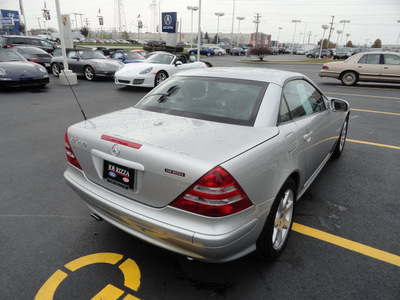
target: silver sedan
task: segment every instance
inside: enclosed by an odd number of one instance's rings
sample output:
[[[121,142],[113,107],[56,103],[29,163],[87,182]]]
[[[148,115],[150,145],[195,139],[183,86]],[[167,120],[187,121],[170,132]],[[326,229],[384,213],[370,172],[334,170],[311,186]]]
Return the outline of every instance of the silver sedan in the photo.
[[[343,100],[327,98],[312,81],[302,74],[275,70],[243,68],[212,68],[184,71],[176,74],[146,95],[136,106],[81,122],[68,128],[65,137],[68,167],[63,176],[91,210],[97,220],[104,220],[143,240],[194,259],[211,262],[222,262],[237,259],[256,250],[266,259],[275,260],[285,247],[292,225],[295,202],[304,194],[330,157],[340,157],[345,144],[349,115],[349,104]]]

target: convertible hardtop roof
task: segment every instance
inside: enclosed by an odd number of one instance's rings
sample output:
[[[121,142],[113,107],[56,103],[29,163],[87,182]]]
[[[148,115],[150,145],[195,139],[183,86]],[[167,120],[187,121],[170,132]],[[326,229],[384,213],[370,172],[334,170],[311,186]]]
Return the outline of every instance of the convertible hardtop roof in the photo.
[[[243,80],[248,80],[259,81],[269,83],[274,83],[281,86],[289,79],[296,78],[307,78],[306,76],[300,73],[271,69],[258,68],[238,67],[216,67],[212,68],[208,68],[194,69],[179,72],[176,76],[197,76],[204,77],[227,78]]]

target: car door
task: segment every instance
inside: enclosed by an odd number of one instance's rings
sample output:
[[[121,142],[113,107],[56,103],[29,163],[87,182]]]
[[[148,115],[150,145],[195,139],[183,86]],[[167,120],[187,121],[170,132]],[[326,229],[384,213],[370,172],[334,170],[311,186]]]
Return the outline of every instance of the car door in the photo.
[[[77,51],[72,50],[67,53],[67,58],[69,69],[75,73],[77,73],[81,74],[82,72],[81,68],[78,66],[80,65],[79,63],[80,59],[77,58],[79,57]]]
[[[400,83],[400,56],[395,54],[383,54],[383,61],[381,77],[381,81],[389,82],[393,82]]]
[[[361,80],[374,81],[378,81],[380,78],[382,69],[381,60],[381,54],[377,53],[378,54],[373,54],[369,53],[371,54],[366,54],[361,57],[357,62],[355,65],[355,69],[359,74],[360,81]]]
[[[290,116],[297,126],[298,130],[297,141],[301,150],[301,154],[305,159],[305,168],[306,182],[315,174],[318,173],[320,169],[328,159],[335,142],[338,138],[337,134],[338,126],[331,111],[326,108],[325,99],[323,95],[310,83],[303,79],[296,79],[286,83],[283,89],[283,95],[289,109]]]

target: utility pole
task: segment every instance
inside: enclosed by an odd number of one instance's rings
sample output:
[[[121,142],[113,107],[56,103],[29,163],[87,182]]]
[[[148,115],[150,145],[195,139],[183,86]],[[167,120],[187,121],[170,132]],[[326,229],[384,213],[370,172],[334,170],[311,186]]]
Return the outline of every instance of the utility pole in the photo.
[[[260,21],[260,17],[261,19],[260,13],[256,13],[256,16],[254,16],[255,20],[253,20],[253,23],[256,23],[256,27],[255,40],[255,45],[254,45],[255,47],[258,46],[258,28]]]
[[[89,23],[90,23],[88,18],[85,18],[85,23],[88,30],[89,28]]]
[[[330,39],[333,29],[334,31],[333,24],[333,23],[335,16],[331,16],[332,20],[330,24],[330,28],[328,37],[327,48],[329,48]],[[322,42],[323,44],[323,41]]]
[[[310,44],[310,38],[312,34],[311,30],[308,35],[308,44]]]

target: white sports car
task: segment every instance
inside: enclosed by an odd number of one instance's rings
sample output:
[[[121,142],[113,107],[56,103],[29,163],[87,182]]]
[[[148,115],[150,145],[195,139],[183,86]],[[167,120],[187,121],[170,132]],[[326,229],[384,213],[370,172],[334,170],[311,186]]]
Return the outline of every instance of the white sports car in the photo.
[[[127,64],[120,68],[115,74],[115,83],[121,85],[148,87],[154,87],[158,85],[169,77],[180,71],[189,69],[200,68],[205,68],[209,65],[204,62],[195,62],[195,56],[190,56],[183,54],[174,55],[167,52],[154,52],[143,61],[143,63],[137,64]]]

